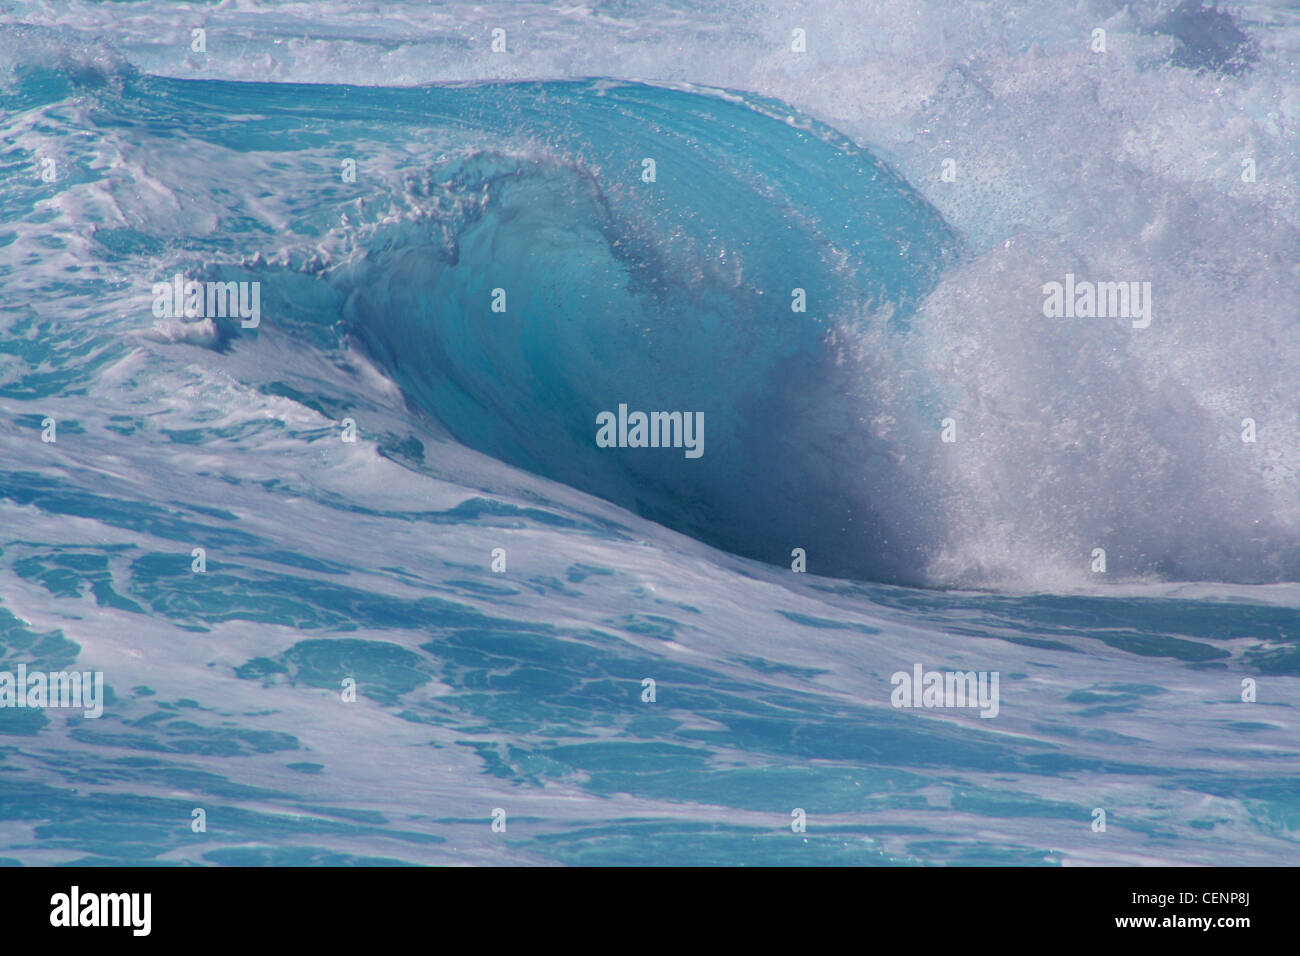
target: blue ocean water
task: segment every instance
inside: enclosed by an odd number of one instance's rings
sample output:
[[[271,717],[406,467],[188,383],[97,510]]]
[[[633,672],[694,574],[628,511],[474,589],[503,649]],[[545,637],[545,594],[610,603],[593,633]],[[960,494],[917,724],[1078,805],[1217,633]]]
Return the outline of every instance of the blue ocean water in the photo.
[[[109,689],[101,718],[61,709],[0,707],[0,859],[21,864],[1288,864],[1297,858],[1300,683],[1300,154],[1299,13],[1282,3],[1217,13],[1185,4],[1122,5],[764,4],[89,3],[0,1],[0,670],[101,671]],[[597,447],[596,414],[619,408],[704,412],[704,453]],[[1152,283],[1152,320],[1044,317],[1042,288],[1067,276]],[[999,674],[998,710],[895,707],[893,675],[915,669]],[[156,314],[156,287],[175,279],[258,284],[260,320]]]

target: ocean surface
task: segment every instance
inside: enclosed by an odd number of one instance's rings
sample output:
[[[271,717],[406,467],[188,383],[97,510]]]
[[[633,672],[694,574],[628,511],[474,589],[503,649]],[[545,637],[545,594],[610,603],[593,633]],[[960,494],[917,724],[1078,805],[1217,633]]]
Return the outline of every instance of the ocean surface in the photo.
[[[614,2],[0,2],[0,671],[103,673],[103,710],[0,706],[0,861],[8,864],[979,865],[1295,864],[1300,852],[1300,5],[1088,2]],[[596,415],[627,409],[703,413],[702,450],[598,447]],[[1047,317],[1044,286],[1077,281],[1149,284],[1149,326],[1128,315]],[[998,676],[997,708],[897,706],[897,677],[921,670]],[[257,320],[173,310],[174,281],[255,287]]]

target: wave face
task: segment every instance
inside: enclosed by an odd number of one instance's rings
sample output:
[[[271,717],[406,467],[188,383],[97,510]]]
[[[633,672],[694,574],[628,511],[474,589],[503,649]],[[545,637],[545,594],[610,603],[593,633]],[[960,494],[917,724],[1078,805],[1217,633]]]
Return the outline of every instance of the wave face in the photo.
[[[871,578],[917,577],[925,559],[916,524],[907,520],[897,442],[863,429],[841,391],[848,380],[834,331],[841,321],[904,324],[955,252],[956,240],[929,205],[872,156],[731,100],[647,86],[555,84],[424,90],[398,101],[450,139],[449,152],[474,151],[431,168],[413,189],[434,212],[377,230],[364,241],[364,256],[333,279],[346,301],[346,322],[418,406],[442,422],[458,440],[512,464],[601,496],[668,527],[745,556],[782,563],[796,546],[817,542],[819,570]],[[595,444],[598,412],[626,408],[703,414],[705,444],[695,461],[664,451],[610,451]],[[491,309],[494,289],[505,295],[501,313]]]
[[[1300,543],[1300,214],[1295,17],[1261,6],[1225,14],[1166,4],[1106,17],[1045,2],[955,11],[946,3],[823,3],[797,11],[657,2],[653,29],[618,6],[387,3],[382,19],[350,2],[196,5],[70,3],[62,13],[0,3],[0,665],[102,670],[112,688],[102,719],[0,709],[0,862],[1003,863],[1284,862],[1294,857]],[[998,717],[891,707],[891,676],[919,665],[1002,674]],[[704,450],[598,448],[597,414],[618,409],[704,413]],[[1044,285],[1065,279],[1151,283],[1151,321],[1044,316]],[[175,277],[260,284],[260,321],[154,315],[154,284]],[[806,841],[787,842],[793,807],[813,819]],[[188,823],[199,805],[221,824],[196,839]],[[1108,837],[1089,829],[1095,807],[1114,811]],[[488,826],[495,807],[511,814],[508,843]],[[1104,60],[1083,41],[1100,25],[1110,38]],[[511,39],[499,57],[487,45],[499,24]],[[1259,703],[1241,700],[1244,679],[1260,682]]]

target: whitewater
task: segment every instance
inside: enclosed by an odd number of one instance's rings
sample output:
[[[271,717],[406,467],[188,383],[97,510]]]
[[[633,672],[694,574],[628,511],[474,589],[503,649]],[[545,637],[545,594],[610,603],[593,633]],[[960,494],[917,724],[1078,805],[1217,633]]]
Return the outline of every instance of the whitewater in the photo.
[[[1294,863],[1300,811],[1300,148],[1300,7],[1277,1],[1208,11],[1193,3],[755,3],[97,2],[0,1],[0,672],[103,674],[102,715],[0,702],[0,861],[15,864],[577,864],[1094,865]],[[627,443],[625,409],[676,412],[703,429],[702,454]],[[220,314],[184,309],[188,281],[235,304]],[[619,423],[620,441],[598,441],[602,413]]]

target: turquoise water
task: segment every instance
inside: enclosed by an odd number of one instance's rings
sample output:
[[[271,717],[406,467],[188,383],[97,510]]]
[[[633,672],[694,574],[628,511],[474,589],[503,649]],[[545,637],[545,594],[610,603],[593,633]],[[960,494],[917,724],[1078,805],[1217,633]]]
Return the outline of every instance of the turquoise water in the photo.
[[[786,35],[740,7],[717,15],[663,5],[660,37],[615,8],[538,10],[508,68],[489,67],[460,10],[396,4],[388,19],[360,24],[347,6],[271,5],[264,15],[183,6],[209,28],[209,53],[184,54],[187,32],[151,35],[151,5],[74,4],[61,24],[0,2],[0,669],[102,671],[109,689],[100,719],[58,709],[0,708],[0,859],[21,864],[773,864],[892,865],[1285,864],[1295,859],[1300,547],[1296,486],[1297,252],[1294,45],[1297,25],[1264,7],[1242,15],[1256,45],[1239,69],[1205,53],[1182,22],[1111,23],[1114,77],[1102,77],[1037,8],[993,46],[988,23],[900,33],[865,74],[846,69],[854,47],[831,37],[836,5],[808,14],[816,56],[785,66]],[[1067,272],[1152,281],[1161,295],[1149,336],[1116,322],[1044,325],[1040,287]],[[705,453],[597,448],[594,415],[618,407],[705,411]],[[1000,674],[999,712],[892,707],[892,676],[915,667]],[[175,276],[260,284],[260,323],[154,315],[152,286]],[[1268,190],[1251,191],[1221,128],[1226,114],[1267,170]],[[1181,136],[1183,144],[1132,138],[1133,114],[1150,102]],[[1019,70],[1052,81],[1050,94],[1017,90]],[[1180,89],[1218,87],[1224,113]],[[955,185],[937,176],[947,154],[961,155]],[[1259,421],[1259,442],[1238,440],[1245,414]],[[869,80],[903,76],[893,100]],[[1111,111],[1064,110],[1075,96]],[[1028,128],[1054,147],[1018,146]]]

